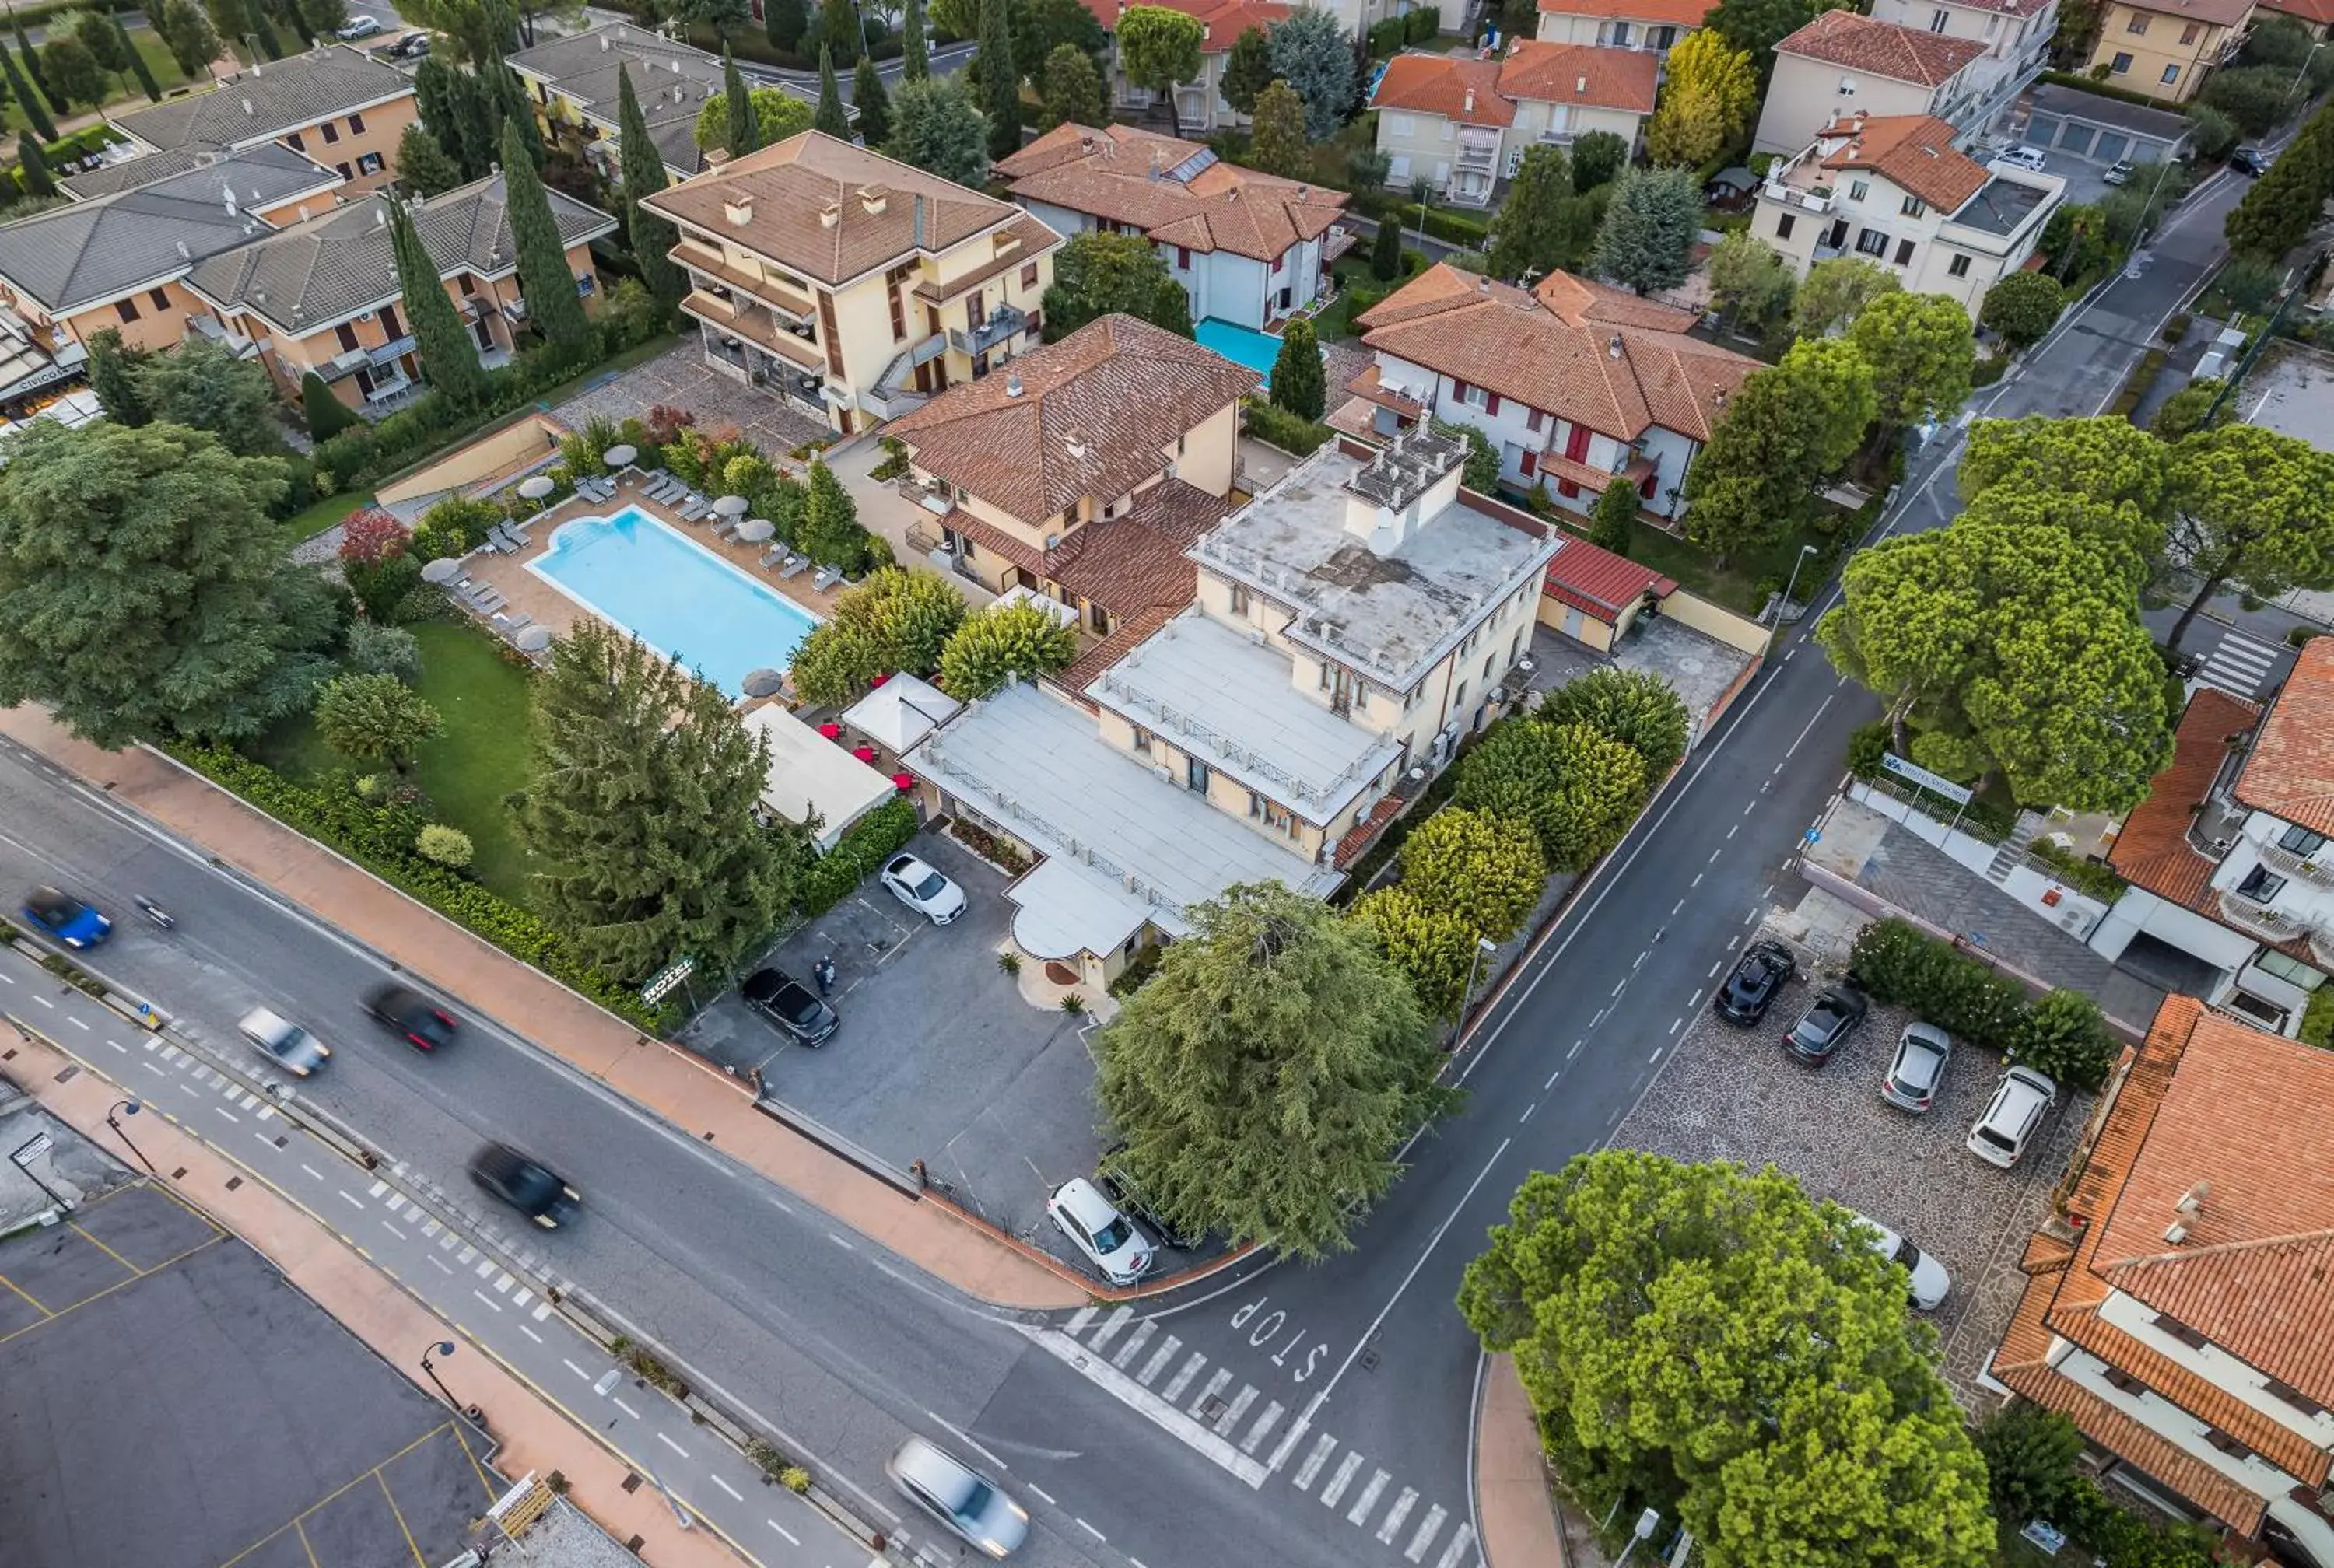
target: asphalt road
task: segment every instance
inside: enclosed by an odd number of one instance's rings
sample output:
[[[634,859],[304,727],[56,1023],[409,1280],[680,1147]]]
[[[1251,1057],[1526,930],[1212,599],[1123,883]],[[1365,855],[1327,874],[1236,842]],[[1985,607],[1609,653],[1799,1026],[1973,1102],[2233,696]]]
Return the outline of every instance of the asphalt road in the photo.
[[[239,1053],[235,1020],[262,1003],[310,1027],[336,1050],[333,1063],[302,1092],[440,1188],[463,1189],[467,1157],[490,1137],[528,1147],[588,1195],[584,1222],[548,1240],[511,1227],[580,1284],[622,1312],[795,1441],[838,1491],[855,1491],[868,1518],[898,1521],[881,1461],[909,1431],[988,1453],[1037,1516],[1027,1560],[1035,1564],[1171,1564],[1248,1560],[1325,1568],[1349,1562],[1317,1521],[1281,1509],[1037,1347],[1014,1319],[957,1295],[748,1172],[574,1074],[518,1036],[476,1020],[488,996],[457,1004],[473,1022],[451,1048],[426,1058],[389,1037],[358,1012],[357,998],[386,973],[374,957],[141,826],[114,803],[10,747],[0,748],[0,890],[52,881],[95,900],[117,918],[114,938],[90,959],[95,968],[152,1000],[214,1049]],[[154,932],[135,911],[136,895],[153,897],[178,918],[174,932]]]

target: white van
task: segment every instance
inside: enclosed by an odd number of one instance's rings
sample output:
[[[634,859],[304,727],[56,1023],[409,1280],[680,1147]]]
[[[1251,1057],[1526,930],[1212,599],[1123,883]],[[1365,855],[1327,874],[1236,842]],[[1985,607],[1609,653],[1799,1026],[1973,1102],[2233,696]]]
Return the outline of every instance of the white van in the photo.
[[[2022,144],[2011,148],[1995,156],[1991,161],[1994,164],[2036,173],[2043,172],[2046,167],[2046,158],[2042,150]]]

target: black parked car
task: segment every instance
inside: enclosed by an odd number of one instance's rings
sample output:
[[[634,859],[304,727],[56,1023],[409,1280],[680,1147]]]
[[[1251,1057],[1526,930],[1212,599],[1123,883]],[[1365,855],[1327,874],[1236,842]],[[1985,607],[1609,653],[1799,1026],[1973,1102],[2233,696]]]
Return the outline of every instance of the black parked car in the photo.
[[[547,1229],[555,1229],[570,1221],[580,1209],[580,1195],[546,1167],[506,1144],[491,1143],[482,1148],[470,1162],[469,1172],[475,1184]]]
[[[1095,1178],[1097,1186],[1120,1211],[1143,1223],[1165,1246],[1179,1250],[1192,1250],[1204,1240],[1204,1236],[1167,1222],[1146,1199],[1137,1183],[1108,1163],[1127,1146],[1122,1141],[1104,1150]]]
[[[1713,998],[1719,1015],[1738,1025],[1747,1027],[1757,1024],[1784,985],[1797,975],[1796,958],[1790,948],[1774,938],[1760,938],[1750,945]]]
[[[749,976],[739,988],[745,1003],[802,1045],[815,1047],[821,1045],[839,1028],[839,1017],[833,1009],[814,992],[778,969],[766,967]]]
[[[423,994],[400,985],[386,984],[370,992],[363,1000],[364,1011],[420,1051],[432,1052],[450,1042],[458,1027],[457,1018]]]
[[[1819,1066],[1832,1055],[1866,1015],[1869,1002],[1861,992],[1845,986],[1827,988],[1811,1004],[1782,1042],[1788,1051],[1804,1062]]]

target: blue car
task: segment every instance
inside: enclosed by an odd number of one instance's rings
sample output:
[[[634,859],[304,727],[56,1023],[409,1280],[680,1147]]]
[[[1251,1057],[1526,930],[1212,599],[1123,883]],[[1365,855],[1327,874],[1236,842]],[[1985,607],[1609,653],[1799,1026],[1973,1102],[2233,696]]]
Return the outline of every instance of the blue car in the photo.
[[[71,948],[77,949],[95,947],[106,939],[112,922],[94,908],[52,887],[43,886],[32,890],[23,907],[23,914],[43,932]]]

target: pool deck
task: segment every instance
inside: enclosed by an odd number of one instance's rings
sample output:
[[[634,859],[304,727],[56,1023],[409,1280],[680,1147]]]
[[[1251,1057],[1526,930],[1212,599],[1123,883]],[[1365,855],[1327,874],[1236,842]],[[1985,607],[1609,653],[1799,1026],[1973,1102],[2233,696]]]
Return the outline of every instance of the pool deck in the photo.
[[[562,524],[576,519],[613,515],[632,506],[670,527],[823,620],[830,614],[843,584],[820,592],[812,588],[813,570],[786,580],[758,568],[757,562],[770,547],[767,544],[744,544],[721,540],[711,532],[714,515],[694,524],[682,521],[676,512],[643,497],[644,484],[636,476],[626,475],[614,499],[603,504],[574,496],[527,524],[530,544],[510,556],[482,548],[463,559],[466,573],[473,582],[493,588],[507,598],[498,613],[505,618],[523,614],[563,637],[587,611],[527,566],[546,553],[552,536]],[[497,622],[493,630],[503,632],[506,623]]]

